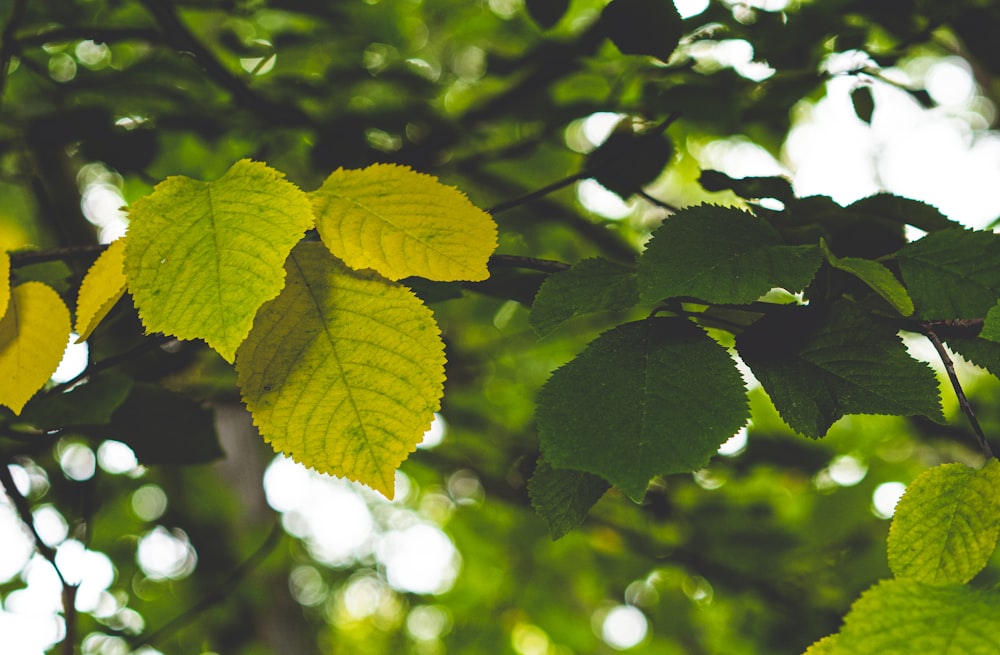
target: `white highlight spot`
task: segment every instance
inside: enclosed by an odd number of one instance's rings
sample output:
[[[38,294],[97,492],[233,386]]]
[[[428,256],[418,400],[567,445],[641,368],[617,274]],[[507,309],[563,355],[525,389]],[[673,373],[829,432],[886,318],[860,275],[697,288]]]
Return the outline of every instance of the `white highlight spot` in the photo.
[[[876,516],[884,519],[888,519],[892,517],[897,503],[905,491],[906,487],[903,483],[894,481],[881,484],[874,490],[872,498],[872,509]]]
[[[637,608],[625,605],[619,605],[608,612],[603,622],[601,630],[601,637],[608,645],[617,650],[626,650],[639,644],[646,636],[648,629],[648,623],[644,614]]]

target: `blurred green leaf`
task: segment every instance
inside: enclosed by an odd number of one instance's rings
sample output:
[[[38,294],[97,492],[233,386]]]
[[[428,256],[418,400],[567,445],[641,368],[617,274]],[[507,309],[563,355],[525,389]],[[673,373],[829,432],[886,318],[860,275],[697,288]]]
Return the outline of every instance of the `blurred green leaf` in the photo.
[[[547,336],[572,317],[600,311],[620,311],[628,309],[638,302],[635,273],[631,268],[602,259],[593,258],[580,261],[570,269],[550,275],[541,286],[533,301],[529,318],[531,325],[540,336]]]

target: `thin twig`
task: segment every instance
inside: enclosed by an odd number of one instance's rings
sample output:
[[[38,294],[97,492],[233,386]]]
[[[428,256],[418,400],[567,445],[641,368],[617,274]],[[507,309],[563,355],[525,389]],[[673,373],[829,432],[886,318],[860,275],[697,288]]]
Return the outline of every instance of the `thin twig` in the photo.
[[[200,617],[203,612],[213,606],[228,600],[231,592],[261,564],[280,542],[284,533],[280,521],[276,520],[267,536],[260,546],[231,572],[218,586],[189,608],[156,630],[130,644],[133,651],[143,646],[153,644],[176,632],[187,624]]]
[[[100,361],[91,363],[82,371],[71,379],[55,386],[48,390],[48,394],[62,393],[78,384],[83,380],[89,378],[99,372],[125,362],[147,351],[152,350],[172,340],[174,338],[160,333],[148,337],[137,346],[127,351],[106,358]]]
[[[77,586],[69,583],[56,563],[56,550],[47,544],[43,540],[36,527],[33,514],[26,498],[17,487],[9,468],[8,462],[0,462],[0,483],[11,500],[23,524],[27,527],[35,542],[35,548],[42,556],[53,567],[62,586],[62,599],[65,628],[65,634],[62,644],[62,652],[66,655],[73,655],[76,637],[76,618],[75,601]]]
[[[547,195],[563,188],[586,177],[586,174],[582,173],[576,173],[531,192],[518,198],[502,202],[487,210],[490,214],[494,215],[530,202],[543,197]]]
[[[672,213],[677,213],[680,209],[651,195],[643,189],[639,189],[637,193],[644,199],[656,206],[671,212]]]
[[[10,67],[12,60],[19,50],[14,35],[19,25],[23,19],[27,4],[27,0],[14,0],[8,18],[0,35],[0,107],[3,99]]]
[[[80,245],[42,250],[29,250],[10,253],[11,267],[16,268],[22,266],[51,261],[63,260],[86,255],[98,255],[108,248],[108,244],[85,244]]]
[[[499,267],[522,268],[544,272],[560,272],[570,269],[570,265],[559,261],[516,255],[498,254],[500,255],[492,255],[489,259],[489,263],[490,267]]]
[[[988,459],[994,457],[989,444],[959,381],[952,359],[930,323],[924,323],[922,326],[924,335],[930,340],[944,365],[963,412],[966,416],[972,428],[981,449]]]

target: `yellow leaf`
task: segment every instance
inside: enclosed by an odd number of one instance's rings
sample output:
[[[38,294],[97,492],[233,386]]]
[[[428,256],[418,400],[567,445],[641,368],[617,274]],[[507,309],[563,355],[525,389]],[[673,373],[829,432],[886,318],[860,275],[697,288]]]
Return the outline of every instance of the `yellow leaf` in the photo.
[[[336,170],[311,196],[321,238],[333,254],[355,269],[372,268],[393,281],[413,275],[440,281],[463,280],[485,280],[489,275],[486,262],[498,243],[496,226],[491,216],[473,205],[459,189],[441,184],[436,178],[397,165],[377,164],[362,170]]]
[[[77,300],[76,321],[77,343],[85,341],[125,292],[126,282],[123,270],[125,240],[121,238],[111,243],[90,268],[84,278],[80,288]]]
[[[4,251],[0,251],[0,317],[4,317],[10,298],[10,261],[9,254]]]
[[[261,163],[242,159],[217,181],[203,182],[184,177],[170,177],[156,187],[152,193],[132,204],[125,253],[125,273],[131,293],[147,332],[163,332],[182,339],[202,338],[229,362],[250,330],[256,312],[263,303],[277,296],[284,284],[284,263],[291,249],[314,223],[309,198],[280,173]]]
[[[405,287],[369,271],[353,271],[331,256],[319,242],[302,242],[288,258],[286,287],[278,297],[261,308],[251,333],[238,352],[236,366],[241,393],[263,437],[278,450],[315,469],[361,482],[392,498],[395,471],[422,438],[440,404],[444,378],[444,347],[431,311]]]
[[[13,289],[7,311],[0,323],[0,403],[12,409],[18,415],[27,402],[49,379],[58,366],[65,350],[70,331],[70,319],[69,312],[59,295],[50,287],[40,282],[26,282]]]

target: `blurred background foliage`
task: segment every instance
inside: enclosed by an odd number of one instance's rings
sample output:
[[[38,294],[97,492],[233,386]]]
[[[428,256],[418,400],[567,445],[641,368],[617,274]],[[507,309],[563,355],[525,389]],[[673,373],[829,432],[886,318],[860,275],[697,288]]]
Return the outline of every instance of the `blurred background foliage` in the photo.
[[[434,437],[404,465],[392,504],[356,486],[314,475],[274,455],[257,437],[239,405],[232,370],[199,344],[145,340],[127,297],[89,342],[89,361],[116,363],[92,379],[119,376],[93,392],[91,407],[105,418],[72,416],[52,434],[27,434],[8,413],[0,424],[0,456],[31,505],[37,526],[79,588],[76,614],[58,616],[60,585],[18,526],[11,503],[0,505],[0,643],[5,653],[283,653],[519,653],[792,654],[832,631],[859,592],[888,573],[883,546],[894,497],[922,469],[942,461],[974,461],[971,439],[948,392],[943,396],[951,427],[891,417],[846,417],[821,441],[804,440],[786,429],[761,391],[754,392],[753,424],[701,473],[657,480],[640,506],[611,490],[581,528],[554,542],[531,508],[525,486],[537,458],[533,397],[548,375],[621,317],[582,318],[541,341],[527,324],[527,306],[547,270],[510,259],[495,262],[491,281],[466,286],[414,284],[434,309],[448,347],[447,390]],[[680,2],[683,38],[668,61],[622,53],[601,31],[602,0],[2,0],[4,77],[0,121],[0,246],[11,251],[71,248],[47,259],[15,254],[15,280],[44,279],[71,299],[96,250],[125,229],[123,207],[172,174],[212,180],[242,156],[266,161],[308,191],[336,168],[400,162],[462,188],[479,207],[492,208],[579,173],[610,130],[635,136],[668,125],[660,149],[621,163],[643,192],[618,200],[584,180],[497,213],[501,253],[573,263],[593,255],[628,262],[669,209],[699,202],[738,203],[730,192],[709,193],[696,182],[703,168],[718,167],[712,145],[751,146],[781,161],[790,128],[837,82],[850,79],[858,121],[872,121],[872,87],[891,87],[930,112],[939,108],[909,63],[959,57],[976,85],[976,103],[958,117],[979,134],[995,127],[1000,8],[988,1]],[[1000,427],[996,382],[965,366],[961,372],[988,435]],[[981,574],[988,582],[1000,577],[996,564]],[[44,397],[35,412],[59,411]]]

